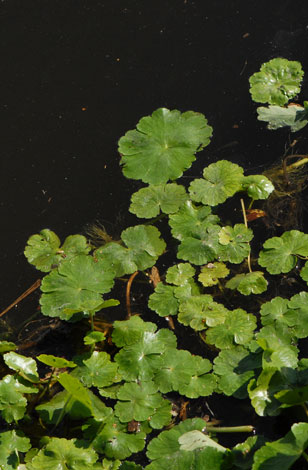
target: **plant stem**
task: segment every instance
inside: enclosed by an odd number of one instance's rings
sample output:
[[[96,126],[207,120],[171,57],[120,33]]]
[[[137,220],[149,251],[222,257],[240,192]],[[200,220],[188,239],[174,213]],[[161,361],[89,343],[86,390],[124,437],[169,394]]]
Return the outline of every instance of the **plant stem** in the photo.
[[[248,224],[247,221],[245,205],[243,200],[242,198],[240,199],[241,203],[242,210],[244,221],[245,227],[248,228]],[[249,252],[247,259],[248,268],[250,273],[252,273],[251,264],[250,254]]]
[[[254,431],[254,427],[251,425],[236,426],[230,427],[219,427],[208,425],[206,425],[206,431],[208,432],[221,433],[239,433],[245,432],[250,433]]]
[[[307,462],[308,462],[308,456],[306,452],[302,452],[302,455]]]

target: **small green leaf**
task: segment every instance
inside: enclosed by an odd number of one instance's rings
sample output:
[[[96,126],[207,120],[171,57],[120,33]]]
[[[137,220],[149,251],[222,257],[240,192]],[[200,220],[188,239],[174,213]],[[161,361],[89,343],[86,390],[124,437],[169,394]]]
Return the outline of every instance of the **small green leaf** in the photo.
[[[91,346],[97,343],[102,342],[105,340],[105,335],[103,332],[99,331],[90,331],[90,332],[86,334],[83,340],[85,345],[90,346]]]
[[[209,263],[201,268],[201,272],[198,277],[198,280],[201,282],[203,286],[207,287],[212,286],[218,284],[219,280],[219,278],[224,278],[228,275],[230,271],[229,270],[224,263],[219,262],[215,262],[213,263]]]
[[[245,176],[242,181],[242,185],[243,189],[247,192],[248,196],[254,200],[267,199],[274,190],[274,186],[268,178],[263,175],[251,175],[249,176]]]
[[[158,387],[151,381],[150,382],[132,383],[125,383],[119,390],[117,394],[118,401],[115,406],[115,415],[119,418],[121,422],[129,422],[133,420],[138,421],[144,421],[154,414],[155,410],[163,404],[163,399],[160,393],[158,393]]]
[[[207,373],[212,369],[212,365],[209,360],[201,358],[200,356],[191,356],[191,376],[189,381],[187,384],[179,383],[179,390],[180,394],[187,396],[189,398],[197,398],[200,396],[209,396],[213,393],[216,388],[216,379],[214,375]]]
[[[171,214],[177,212],[180,206],[187,200],[187,196],[185,188],[181,185],[177,185],[176,183],[172,183],[157,186],[151,185],[146,188],[141,189],[132,195],[131,200],[132,201],[129,210],[141,218],[152,218],[157,216],[160,212],[167,214]]]
[[[303,406],[308,400],[308,385],[304,385],[306,386],[299,387],[293,388],[295,389],[282,390],[274,395],[276,399],[280,401],[282,403],[281,407],[284,408],[301,405]]]
[[[113,328],[112,339],[118,348],[119,347],[128,346],[143,340],[144,334],[146,332],[151,333],[155,333],[157,326],[153,323],[149,322],[145,322],[137,315],[133,315],[129,320],[117,321],[113,322]]]
[[[227,313],[223,323],[219,324],[208,329],[206,336],[206,341],[220,349],[230,349],[235,344],[240,344],[244,345],[249,343],[253,337],[253,333],[256,328],[256,318],[252,315],[247,313],[241,309],[236,309]]]
[[[143,117],[137,125],[137,130],[128,131],[119,141],[119,152],[122,157],[123,173],[127,178],[140,179],[145,183],[156,184],[166,183],[169,179],[174,180],[180,177],[184,171],[190,167],[195,158],[195,153],[208,145],[212,134],[212,129],[202,114],[189,111],[181,114],[178,110],[169,111],[165,108],[159,108],[150,116]]]
[[[219,256],[221,247],[218,241],[218,235],[221,229],[221,227],[217,225],[210,225],[199,235],[195,237],[188,237],[183,240],[180,245],[177,253],[178,258],[186,260],[194,264],[199,265],[205,264],[212,261]]]
[[[149,308],[155,311],[159,315],[164,317],[166,316],[173,315],[177,314],[178,310],[179,300],[174,296],[175,287],[173,286],[164,285],[161,281],[156,287],[154,293],[150,295],[148,303]]]
[[[245,440],[244,442],[240,443],[233,447],[231,451],[234,458],[234,464],[236,469],[247,470],[251,470],[252,468],[253,460],[255,452],[265,444],[265,438],[261,435],[255,435],[257,436],[252,436]]]
[[[226,160],[221,160],[212,164],[211,164],[203,170],[203,179],[196,179],[190,184],[189,191],[192,201],[201,202],[205,205],[214,206],[224,202],[228,198],[232,196],[237,192],[241,190],[241,186],[243,177],[243,170],[241,167]]]
[[[255,408],[256,413],[260,416],[274,416],[279,414],[280,402],[274,397],[275,393],[279,391],[285,387],[285,379],[276,368],[269,368],[262,371],[257,380],[254,378],[248,383],[248,391],[252,406]]]
[[[198,331],[204,330],[209,326],[214,326],[224,322],[224,320],[228,313],[228,310],[221,304],[214,301],[211,295],[203,294],[203,295],[191,297],[181,302],[179,309],[178,320],[185,325],[188,325],[192,328]]]
[[[26,453],[31,447],[30,439],[26,437],[19,431],[12,430],[10,431],[0,433],[0,468],[3,470],[16,470],[19,466],[20,461],[19,456],[20,452]]]
[[[304,73],[302,70],[300,62],[292,61],[282,58],[275,58],[261,65],[260,71],[252,75],[249,80],[250,84],[250,92],[253,100],[257,102],[283,106],[292,98],[300,92],[300,86]]]
[[[64,368],[69,367],[74,368],[78,364],[76,364],[72,361],[67,360],[63,358],[57,357],[51,355],[42,354],[36,357],[40,362],[41,362],[53,368]]]
[[[195,269],[188,263],[180,263],[168,268],[166,275],[166,282],[179,286],[186,284],[188,280],[192,278],[195,274]]]
[[[288,325],[287,317],[285,314],[289,311],[288,304],[288,300],[280,297],[276,297],[269,302],[262,304],[260,312],[261,314],[261,319],[262,325],[269,325],[277,323],[282,323]]]
[[[64,388],[69,394],[71,394],[74,399],[82,403],[86,407],[90,410],[92,409],[92,404],[89,396],[88,391],[81,383],[78,379],[67,373],[63,373],[58,376],[58,381]]]
[[[26,411],[27,399],[21,394],[25,392],[23,388],[19,386],[19,382],[10,375],[6,375],[0,382],[0,409],[2,417],[7,423],[11,423],[18,420],[22,419]]]
[[[226,284],[226,287],[233,290],[236,289],[244,295],[259,294],[267,290],[268,283],[264,277],[264,273],[259,271],[249,273],[245,274],[239,274],[230,279]]]
[[[301,292],[293,296],[290,300],[288,304],[289,311],[285,314],[287,324],[292,327],[292,330],[298,338],[306,338],[308,335],[308,292]]]
[[[252,470],[264,470],[272,468],[273,469],[279,468],[279,470],[286,470],[290,469],[294,462],[299,459],[302,454],[308,446],[308,424],[299,422],[293,425],[290,431],[286,435],[286,436],[278,440],[272,442],[268,442],[255,453],[254,458],[254,462]]]
[[[115,242],[110,242],[95,251],[96,258],[105,260],[115,272],[117,277],[119,277],[125,274],[130,274],[139,270],[144,270],[154,265],[157,259],[164,251],[166,246],[165,242],[161,239],[159,230],[153,226],[139,225],[134,227],[130,227],[122,232],[121,237],[127,248]]]
[[[240,263],[249,255],[250,251],[250,247],[249,242],[253,239],[253,234],[252,230],[248,228],[243,224],[235,224],[234,227],[226,226],[222,227],[219,233],[219,242],[222,246],[219,251],[219,256],[222,261],[228,261],[236,264]]]
[[[291,131],[292,132],[296,132],[306,126],[308,122],[308,111],[307,107],[303,107],[298,105],[290,104],[289,106],[285,107],[271,105],[268,107],[257,107],[258,119],[260,121],[268,122],[267,127],[270,130],[274,130],[283,127],[289,126]]]
[[[180,449],[186,451],[193,451],[197,449],[202,449],[208,447],[212,447],[216,449],[220,452],[225,452],[227,449],[219,444],[199,430],[193,430],[182,434],[179,438]]]
[[[308,255],[308,235],[297,230],[285,231],[281,237],[274,237],[267,240],[263,245],[263,249],[260,253],[258,263],[263,267],[265,267],[270,274],[275,274],[286,273],[295,267],[297,260],[296,255],[307,257]]]
[[[37,370],[37,365],[34,359],[18,354],[14,352],[10,352],[5,354],[4,354],[3,358],[8,367],[16,371],[23,377],[31,382],[35,383],[39,381],[39,378]]]
[[[14,351],[17,347],[17,345],[15,343],[3,340],[4,341],[0,341],[0,354],[7,353],[5,352]]]
[[[105,352],[92,351],[94,352],[91,354],[87,354],[74,358],[79,367],[74,371],[74,376],[79,378],[84,385],[89,388],[93,386],[100,388],[106,387],[112,384],[115,380],[117,373],[117,364],[110,361],[110,356]]]
[[[51,437],[46,446],[38,452],[31,462],[27,463],[27,470],[40,470],[44,469],[53,470],[93,470],[98,457],[95,451],[90,448],[83,448],[76,444],[76,439],[68,440],[64,438]]]
[[[307,260],[303,268],[301,269],[300,274],[301,278],[308,283],[308,262]]]
[[[64,320],[71,320],[75,313],[82,312],[87,315],[89,311],[97,311],[100,307],[102,303],[102,294],[110,291],[114,283],[114,273],[105,261],[101,260],[95,261],[92,257],[85,255],[78,255],[67,261],[62,262],[56,271],[55,269],[45,277],[42,282],[41,289],[43,293],[40,300],[43,314],[53,317],[57,316]]]

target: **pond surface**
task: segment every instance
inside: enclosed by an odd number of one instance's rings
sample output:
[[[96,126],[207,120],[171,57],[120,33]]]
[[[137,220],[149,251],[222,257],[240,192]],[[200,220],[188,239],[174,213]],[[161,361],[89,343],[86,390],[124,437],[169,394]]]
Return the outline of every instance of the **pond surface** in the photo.
[[[199,156],[188,174],[198,176],[204,166],[218,159],[225,158],[260,173],[268,165],[280,158],[294,138],[287,130],[265,131],[265,126],[256,120],[256,105],[250,100],[248,79],[265,61],[278,56],[300,61],[308,74],[308,18],[306,1],[225,0],[207,1],[175,0],[85,1],[59,0],[33,1],[2,0],[0,7],[1,63],[1,115],[2,143],[0,215],[2,224],[1,239],[1,311],[41,276],[24,260],[23,251],[28,237],[44,228],[52,228],[62,239],[71,233],[84,233],[88,224],[98,221],[117,234],[133,221],[127,214],[131,193],[141,185],[124,179],[120,168],[116,141],[129,129],[134,128],[140,117],[150,114],[159,107],[198,111],[204,114],[214,129],[213,141]],[[34,300],[25,300],[7,314],[8,323],[13,326],[28,319],[37,303],[38,294],[34,294]],[[296,153],[307,153],[307,139],[305,131],[300,132]],[[307,78],[302,87],[304,97],[308,95]]]

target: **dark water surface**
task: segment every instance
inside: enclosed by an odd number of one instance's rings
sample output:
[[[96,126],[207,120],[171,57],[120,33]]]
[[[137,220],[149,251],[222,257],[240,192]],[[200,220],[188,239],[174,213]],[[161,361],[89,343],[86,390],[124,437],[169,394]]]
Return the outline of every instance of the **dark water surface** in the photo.
[[[205,165],[217,158],[225,158],[260,171],[264,162],[273,162],[283,154],[289,138],[288,131],[268,132],[256,119],[255,107],[248,92],[248,77],[260,68],[261,63],[277,56],[300,60],[308,72],[308,9],[306,1],[286,0],[275,1],[229,0],[129,0],[89,1],[67,0],[0,0],[1,68],[0,83],[1,137],[0,237],[1,282],[0,311],[8,305],[41,275],[25,261],[23,250],[28,237],[44,228],[51,228],[62,238],[73,233],[82,233],[87,224],[97,220],[105,224],[122,224],[120,230],[128,223],[126,215],[131,193],[139,187],[139,183],[125,180],[119,167],[117,140],[143,116],[162,106],[183,111],[191,110],[203,112],[215,130],[211,145],[200,154],[190,173],[196,177]],[[26,301],[9,314],[13,322],[28,314]],[[307,137],[304,129],[297,151],[303,153],[307,152]],[[303,89],[308,97],[306,79]]]

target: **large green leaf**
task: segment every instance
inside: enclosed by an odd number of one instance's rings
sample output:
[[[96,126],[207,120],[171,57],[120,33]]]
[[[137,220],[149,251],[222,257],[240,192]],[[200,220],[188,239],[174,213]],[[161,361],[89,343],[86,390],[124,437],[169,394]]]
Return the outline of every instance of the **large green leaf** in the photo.
[[[178,258],[186,260],[194,264],[199,265],[205,264],[212,261],[220,255],[220,249],[222,248],[218,240],[218,235],[221,229],[221,227],[217,225],[211,225],[195,237],[188,237],[183,240],[179,246],[177,254]]]
[[[296,132],[306,126],[308,122],[308,106],[303,107],[298,105],[290,105],[286,107],[271,105],[268,107],[257,107],[258,119],[260,121],[268,122],[267,127],[268,129],[273,130],[283,127],[289,126],[292,132]]]
[[[274,237],[267,240],[264,244],[259,256],[258,263],[263,267],[265,267],[270,274],[275,274],[286,273],[295,267],[297,260],[296,255],[307,257],[308,255],[308,235],[296,230],[292,230],[283,233],[282,237]]]
[[[117,277],[119,277],[125,274],[130,274],[139,270],[144,270],[154,265],[157,259],[164,251],[166,246],[165,242],[161,239],[159,230],[153,226],[139,225],[134,227],[130,227],[122,232],[121,237],[126,246],[125,247],[115,242],[110,242],[95,251],[96,258],[105,260],[115,272]]]
[[[95,261],[92,257],[84,255],[79,255],[67,261],[62,262],[58,269],[51,272],[43,279],[41,287],[43,294],[40,300],[43,314],[53,317],[57,316],[64,320],[70,320],[75,313],[81,312],[98,311],[103,301],[101,294],[109,292],[114,283],[114,273],[105,261],[99,260]]]
[[[199,151],[209,143],[213,131],[202,114],[190,111],[181,114],[177,109],[171,111],[165,108],[159,108],[150,116],[143,117],[137,125],[137,130],[128,131],[119,141],[119,152],[122,157],[123,172],[126,177],[134,179],[141,179],[144,183],[157,184],[165,183],[169,180],[174,180],[180,177],[185,169],[190,167],[195,158],[195,153]]]
[[[94,465],[98,457],[95,451],[91,448],[84,448],[77,444],[75,439],[68,440],[64,438],[60,438],[52,437],[44,448],[40,450],[37,454],[26,466],[27,470],[94,470]]]
[[[60,247],[60,240],[54,232],[48,229],[44,229],[38,234],[32,235],[28,240],[24,253],[29,263],[33,264],[38,269],[44,272],[49,272],[53,266],[57,266],[63,259],[69,259],[79,254],[87,254],[91,249],[85,237],[81,235],[72,235],[67,237],[62,247]]]
[[[275,58],[261,65],[260,71],[252,75],[249,80],[250,84],[250,92],[253,100],[257,102],[283,106],[292,98],[300,92],[300,85],[304,74],[300,63],[296,61],[292,61],[282,58]]]
[[[129,210],[141,218],[152,218],[157,216],[161,211],[166,214],[171,214],[177,212],[179,208],[187,199],[186,191],[184,187],[175,183],[174,183],[155,186],[153,185],[141,189],[132,195],[131,200],[132,201]]]
[[[26,453],[31,447],[30,439],[26,437],[19,431],[12,430],[10,431],[0,433],[0,466],[1,470],[16,470],[18,467],[20,461],[19,456],[20,452]]]
[[[256,318],[252,315],[247,313],[241,309],[236,309],[227,313],[223,323],[219,324],[208,329],[206,336],[206,341],[220,349],[230,349],[233,345],[238,344],[244,345],[249,343],[253,337],[253,333],[256,328]]]
[[[302,454],[308,446],[308,424],[306,423],[300,422],[293,425],[290,431],[282,438],[275,441],[266,443],[264,446],[257,450],[254,456],[254,462],[252,470],[268,470],[273,469],[286,470],[290,469],[294,462],[299,459]]]
[[[161,432],[159,436],[151,441],[148,447],[147,454],[148,458],[153,461],[144,470],[170,470],[170,468],[178,470],[221,470],[224,458],[224,453],[212,448],[207,448],[202,450],[198,449],[190,451],[183,450],[179,441],[181,436],[191,431],[201,431],[205,426],[203,420],[197,418],[186,420],[169,430]]]
[[[242,189],[243,170],[241,167],[226,160],[221,160],[212,164],[211,164],[203,170],[203,179],[196,179],[190,184],[189,191],[192,201],[201,202],[206,205],[215,206],[225,201],[229,197],[233,196],[238,191]]]

